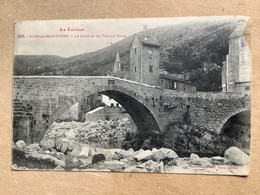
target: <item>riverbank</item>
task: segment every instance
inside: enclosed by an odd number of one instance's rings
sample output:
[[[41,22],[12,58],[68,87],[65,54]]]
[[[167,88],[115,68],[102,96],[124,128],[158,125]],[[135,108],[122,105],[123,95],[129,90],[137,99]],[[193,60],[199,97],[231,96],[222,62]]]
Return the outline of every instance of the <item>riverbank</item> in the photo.
[[[224,156],[212,155],[204,158],[205,154],[199,156],[198,153],[180,153],[172,148],[165,147],[168,143],[162,143],[163,138],[156,132],[149,135],[142,135],[132,131],[131,122],[126,118],[112,120],[100,120],[88,122],[68,122],[54,123],[46,133],[41,142],[27,145],[22,139],[13,144],[13,164],[12,168],[15,170],[49,170],[82,171],[101,171],[124,172],[142,172],[165,173],[188,173],[211,174],[222,174],[245,175],[249,172],[247,165],[249,161],[249,156],[237,147],[231,147],[223,152]]]
[[[12,168],[15,170],[35,170],[78,171],[100,171],[123,172],[141,172],[164,173],[185,173],[208,174],[220,174],[243,175],[247,175],[248,171],[247,163],[249,163],[249,156],[244,153],[236,147],[233,147],[227,150],[224,157],[217,156],[209,158],[205,157],[202,158],[195,154],[191,154],[189,157],[179,158],[178,156],[173,150],[165,148],[146,150],[141,149],[137,151],[131,149],[127,150],[117,149],[111,149],[95,148],[95,149],[88,145],[84,145],[76,147],[68,154],[64,154],[53,149],[51,150],[47,150],[38,144],[33,144],[26,146],[23,141],[19,141],[13,145],[13,164]]]

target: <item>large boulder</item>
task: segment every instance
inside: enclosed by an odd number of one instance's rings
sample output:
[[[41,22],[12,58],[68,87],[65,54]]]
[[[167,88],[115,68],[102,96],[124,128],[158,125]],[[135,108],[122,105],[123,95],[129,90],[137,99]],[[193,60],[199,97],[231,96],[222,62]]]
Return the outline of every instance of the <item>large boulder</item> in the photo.
[[[135,159],[137,159],[137,161],[149,160],[153,158],[153,154],[151,150],[146,150],[142,152],[141,152],[136,155]]]
[[[119,160],[123,158],[125,158],[118,152],[114,152],[113,157],[112,155],[112,160]]]
[[[48,139],[43,138],[40,143],[40,146],[46,149],[51,149],[55,147],[55,143],[54,140],[50,139],[46,140]]]
[[[177,159],[178,157],[178,156],[173,150],[169,150],[166,155],[167,158],[172,159]]]
[[[192,161],[200,158],[197,154],[192,153],[190,156],[190,160]]]
[[[106,160],[112,160],[113,157],[115,152],[119,152],[121,150],[119,149],[110,149],[96,148],[96,153],[103,154],[104,155]]]
[[[95,154],[92,159],[92,164],[102,161],[104,161],[106,159],[104,155],[105,154]]]
[[[173,150],[165,148],[160,148],[160,152],[161,150],[165,155],[165,157],[170,158],[174,158],[172,159],[177,158],[178,158],[178,156]]]
[[[61,149],[60,149],[62,153],[66,153],[67,150],[69,146],[69,143],[66,143],[66,142],[62,144]]]
[[[210,163],[210,159],[206,158],[196,158],[192,160],[191,159],[191,164],[195,165],[199,165],[203,167],[212,167],[212,164]]]
[[[62,151],[60,152],[65,153],[67,150],[70,144],[69,140],[68,139],[60,138],[58,139],[57,139],[56,143],[56,147],[57,151]]]
[[[80,153],[77,155],[87,157],[89,156],[90,149],[90,146],[86,145],[84,145],[81,149]]]
[[[123,158],[129,158],[133,156],[134,152],[134,151],[131,147],[130,149],[126,151],[127,150],[120,150],[119,153]]]
[[[212,163],[215,165],[224,164],[225,158],[224,157],[216,156],[214,157],[212,157]]]
[[[165,172],[165,168],[163,162],[161,162],[157,164],[153,170],[153,172],[158,173],[164,173]]]
[[[204,146],[207,146],[209,143],[210,142],[212,141],[212,135],[208,133],[206,133],[201,139],[203,143]]]
[[[131,166],[124,169],[124,172],[134,172],[134,171],[136,167],[135,165],[133,166]]]
[[[163,151],[159,150],[158,150],[154,148],[152,151],[153,153],[153,158],[155,161],[159,161],[165,158],[166,156],[166,155]]]
[[[22,140],[20,140],[15,143],[15,144],[18,149],[25,149],[26,147],[26,143]]]
[[[78,156],[80,153],[82,149],[82,147],[80,146],[76,146],[70,153],[71,156]]]
[[[64,171],[64,169],[59,165],[55,167],[54,170],[59,171]]]
[[[157,163],[152,160],[148,160],[148,161],[137,166],[137,168],[141,168],[145,169],[144,168],[148,170],[146,171],[150,171],[149,172],[154,170],[157,164]]]
[[[26,147],[30,152],[33,151],[40,151],[41,149],[39,145],[40,144],[38,144],[34,143],[36,144],[31,144]]]
[[[231,147],[227,149],[224,154],[224,157],[234,164],[239,165],[244,165],[248,163],[250,159],[250,157],[245,153],[243,151],[236,147]]]

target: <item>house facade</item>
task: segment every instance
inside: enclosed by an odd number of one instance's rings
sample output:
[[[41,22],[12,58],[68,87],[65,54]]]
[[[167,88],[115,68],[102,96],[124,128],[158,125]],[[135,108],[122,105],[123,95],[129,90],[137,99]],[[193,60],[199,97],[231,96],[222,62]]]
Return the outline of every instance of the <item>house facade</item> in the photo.
[[[196,90],[196,86],[195,86],[189,82],[190,81],[185,80],[185,76],[183,75],[177,75],[173,74],[175,75],[160,75],[160,87],[165,89],[169,89],[179,91],[191,92],[195,92]]]
[[[102,102],[102,95],[98,93],[94,93],[94,94],[88,96],[84,94],[83,93],[83,97],[82,100],[80,104],[78,104],[79,108],[78,109],[78,113],[79,119],[81,119],[83,115],[84,114],[85,114],[90,111],[93,110],[98,107],[101,106]]]
[[[147,34],[135,34],[135,35],[132,42],[130,46],[130,80],[136,81],[142,83],[155,86],[159,86],[160,85],[159,76],[159,54],[160,56],[159,48],[161,47],[158,42],[157,39]]]
[[[243,33],[244,26],[238,26],[229,37],[229,53],[226,57],[226,61],[224,63],[223,61],[222,74],[222,91],[227,92],[236,92],[249,94],[250,92],[251,74],[251,53],[248,45],[245,39],[245,37]]]

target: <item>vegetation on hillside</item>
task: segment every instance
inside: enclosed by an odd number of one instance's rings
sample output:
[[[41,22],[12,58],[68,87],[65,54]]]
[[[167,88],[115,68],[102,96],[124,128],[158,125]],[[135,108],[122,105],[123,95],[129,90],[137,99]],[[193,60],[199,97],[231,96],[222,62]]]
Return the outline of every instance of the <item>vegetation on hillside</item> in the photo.
[[[174,25],[165,26],[147,30],[145,33],[155,36],[162,47],[160,49],[160,68],[165,70],[170,73],[190,73],[192,82],[196,85],[198,90],[203,91],[221,91],[221,72],[222,62],[225,61],[225,57],[228,53],[228,42],[229,36],[238,24],[245,22],[237,19],[229,22],[218,21],[210,22],[190,22]],[[15,56],[14,67],[14,75],[71,75],[84,76],[111,75],[117,51],[120,53],[120,57],[122,62],[122,66],[125,71],[129,70],[129,49],[133,36],[132,35],[114,44],[100,50],[67,58],[51,57],[48,62],[45,56],[39,57],[38,61],[32,60],[30,56],[21,58]],[[24,67],[29,67],[30,71],[22,71],[28,69]]]

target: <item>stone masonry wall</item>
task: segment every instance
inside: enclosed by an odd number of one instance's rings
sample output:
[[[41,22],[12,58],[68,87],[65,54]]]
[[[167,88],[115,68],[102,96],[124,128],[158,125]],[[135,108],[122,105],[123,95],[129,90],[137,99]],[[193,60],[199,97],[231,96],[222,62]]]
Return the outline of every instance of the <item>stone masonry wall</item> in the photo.
[[[188,93],[171,90],[163,89],[132,81],[111,77],[79,77],[31,76],[14,77],[13,92],[13,99],[18,99],[23,102],[27,102],[33,107],[33,111],[36,117],[36,131],[40,128],[42,124],[54,122],[56,118],[68,109],[72,105],[81,99],[83,93],[91,94],[104,91],[117,91],[135,99],[137,103],[146,107],[154,117],[162,133],[167,127],[173,123],[189,123],[193,125],[198,125],[219,133],[223,125],[229,118],[238,113],[246,110],[250,110],[250,98],[241,94],[227,93],[212,93],[200,92]],[[53,115],[52,120],[47,118]]]

